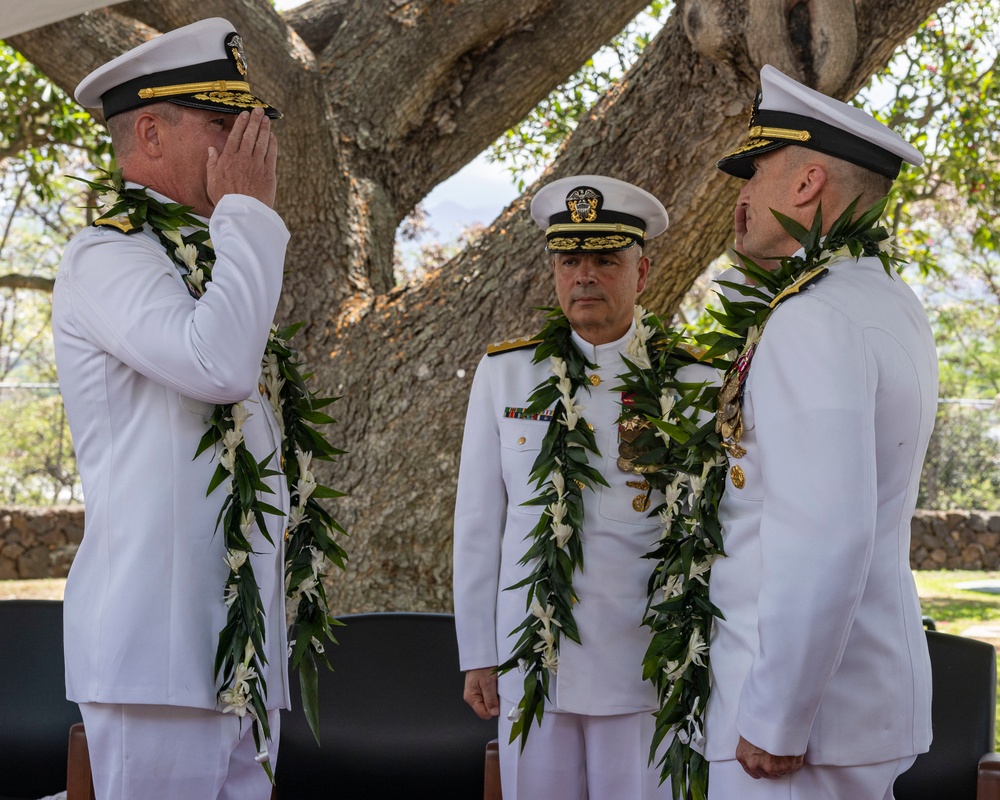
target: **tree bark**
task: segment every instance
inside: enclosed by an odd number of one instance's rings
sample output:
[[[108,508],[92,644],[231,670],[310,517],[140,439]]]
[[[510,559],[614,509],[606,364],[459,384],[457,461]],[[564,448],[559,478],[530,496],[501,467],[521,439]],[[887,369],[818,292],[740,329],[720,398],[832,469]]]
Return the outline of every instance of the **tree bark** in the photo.
[[[231,20],[247,41],[251,85],[287,114],[281,129],[281,187],[277,205],[293,234],[280,317],[308,322],[296,342],[315,371],[320,393],[345,396],[332,409],[341,422],[328,433],[350,451],[325,476],[350,496],[336,503],[335,514],[351,533],[349,572],[330,581],[334,611],[451,609],[451,521],[465,407],[473,373],[488,341],[535,332],[542,318],[531,308],[555,302],[542,236],[526,211],[535,186],[508,207],[483,235],[452,261],[414,285],[392,286],[392,237],[397,224],[430,189],[458,170],[565,78],[645,4],[631,0],[594,7],[566,0],[515,0],[502,4],[480,0],[317,0],[279,17],[265,0],[215,0],[199,3],[199,17],[217,13]],[[670,312],[696,277],[727,245],[738,182],[717,171],[714,161],[742,140],[762,59],[780,60],[781,68],[839,98],[851,97],[942,0],[679,0],[669,21],[630,72],[594,107],[539,182],[586,172],[612,175],[643,186],[665,202],[672,226],[647,249],[655,267],[643,303],[660,313]],[[90,14],[12,39],[12,43],[62,86],[72,89],[88,70],[158,30],[194,21],[189,3],[175,0],[132,1],[113,10]]]

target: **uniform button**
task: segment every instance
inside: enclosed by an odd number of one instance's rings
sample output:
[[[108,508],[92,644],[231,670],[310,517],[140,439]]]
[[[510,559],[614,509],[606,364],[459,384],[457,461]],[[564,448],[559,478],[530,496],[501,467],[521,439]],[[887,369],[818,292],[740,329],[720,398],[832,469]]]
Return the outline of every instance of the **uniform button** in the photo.
[[[526,443],[526,438],[524,437],[520,437],[517,442],[520,446]]]
[[[596,387],[600,385],[602,381],[601,377],[597,374],[591,374],[588,379],[592,386]]]

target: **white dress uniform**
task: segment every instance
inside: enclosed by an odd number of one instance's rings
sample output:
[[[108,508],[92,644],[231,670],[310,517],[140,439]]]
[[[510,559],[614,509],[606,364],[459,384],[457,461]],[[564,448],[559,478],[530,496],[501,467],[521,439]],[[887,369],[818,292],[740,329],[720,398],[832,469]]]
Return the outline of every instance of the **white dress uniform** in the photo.
[[[746,456],[729,461],[746,475],[741,489],[729,479],[720,508],[727,556],[712,565],[711,600],[721,611],[711,638],[712,691],[706,717],[707,757],[713,764],[709,797],[730,800],[747,796],[715,770],[717,763],[733,759],[739,736],[775,755],[805,754],[806,768],[782,779],[752,781],[734,760],[726,768],[758,797],[863,797],[867,794],[789,793],[789,784],[805,781],[810,765],[863,765],[909,758],[927,750],[930,742],[930,668],[918,599],[909,564],[910,521],[916,502],[922,462],[934,422],[937,398],[937,360],[931,330],[919,300],[898,275],[888,276],[878,258],[832,260],[829,274],[802,293],[785,300],[773,311],[752,359],[742,404]]]
[[[276,213],[252,197],[228,195],[220,199],[209,225],[217,256],[212,283],[199,301],[190,295],[176,266],[150,229],[128,235],[106,227],[85,229],[68,246],[54,285],[52,321],[58,372],[86,499],[85,534],[68,577],[65,595],[65,645],[68,698],[82,704],[152,704],[207,709],[220,709],[213,667],[218,636],[227,621],[222,589],[228,574],[223,537],[215,526],[225,495],[223,486],[205,496],[219,456],[211,450],[193,458],[215,404],[245,401],[251,415],[243,427],[246,445],[259,462],[280,447],[280,433],[268,402],[258,390],[261,360],[280,291],[287,230]],[[283,567],[283,517],[266,517],[273,546],[255,529],[249,536],[256,552],[250,557],[266,614],[265,677],[269,709],[288,708]],[[290,504],[283,474],[265,479],[274,493],[266,499],[286,514]]]
[[[227,617],[222,593],[228,572],[222,535],[215,524],[225,496],[223,487],[205,496],[219,457],[212,449],[193,459],[215,404],[246,400],[251,416],[243,427],[247,447],[259,461],[280,447],[280,434],[269,404],[258,389],[261,359],[280,291],[287,230],[276,213],[251,197],[226,195],[211,218],[210,233],[218,255],[211,285],[199,301],[191,297],[176,266],[150,229],[128,236],[107,227],[85,229],[70,242],[58,272],[53,293],[53,329],[59,378],[74,442],[86,500],[85,534],[66,583],[65,614],[68,697],[77,702],[152,703],[216,709],[218,688],[212,668],[218,637]],[[252,562],[269,621],[266,651],[270,708],[287,707],[282,561],[284,518],[267,519],[273,547],[255,530]],[[267,501],[286,512],[289,506],[284,477],[280,474],[264,479],[274,493]]]
[[[584,491],[584,570],[574,575],[574,589],[580,600],[573,609],[582,644],[561,638],[558,673],[551,678],[550,695],[540,729],[531,729],[523,759],[540,750],[531,763],[559,764],[568,760],[575,743],[571,734],[553,734],[550,752],[546,728],[562,724],[563,713],[609,718],[618,715],[638,715],[637,728],[626,746],[630,755],[608,749],[602,766],[602,754],[586,748],[587,771],[629,770],[646,782],[643,797],[669,797],[669,782],[657,789],[658,769],[646,769],[656,698],[654,686],[642,679],[642,660],[650,639],[649,629],[642,626],[648,581],[654,562],[641,558],[657,541],[663,526],[643,507],[643,477],[618,470],[618,417],[621,411],[621,392],[613,390],[624,367],[621,357],[635,325],[623,339],[594,347],[574,332],[572,341],[593,364],[600,383],[576,394],[587,422],[593,426],[601,456],[596,466],[610,485]],[[533,365],[534,346],[483,357],[474,379],[466,421],[455,514],[455,613],[462,670],[494,666],[508,659],[518,636],[509,635],[526,617],[526,589],[506,590],[530,574],[530,566],[519,563],[527,548],[526,536],[536,525],[543,507],[522,505],[536,494],[528,476],[550,422],[546,420],[519,418],[534,387],[551,376],[547,361]],[[524,677],[515,670],[500,677],[502,746],[507,711],[522,699]],[[514,792],[507,763],[515,758],[516,745],[502,748],[505,799]],[[533,786],[531,795],[522,784],[517,797],[543,796],[544,792]],[[573,796],[568,785],[560,781],[559,797]],[[654,492],[649,508],[657,507],[663,497]],[[619,787],[628,795],[626,777],[617,777]],[[622,760],[630,757],[635,763],[623,765]],[[684,370],[711,370],[696,366]]]

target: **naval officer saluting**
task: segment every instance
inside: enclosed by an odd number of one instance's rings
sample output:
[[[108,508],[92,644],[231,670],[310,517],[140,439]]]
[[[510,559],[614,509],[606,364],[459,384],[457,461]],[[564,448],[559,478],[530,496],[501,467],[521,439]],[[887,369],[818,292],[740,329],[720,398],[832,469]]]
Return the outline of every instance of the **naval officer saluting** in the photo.
[[[257,662],[266,684],[271,763],[276,760],[279,709],[288,707],[282,536],[290,498],[275,455],[282,431],[258,385],[262,358],[281,289],[287,230],[274,210],[276,143],[269,119],[281,115],[250,92],[243,42],[228,21],[207,19],[153,38],[93,72],[77,88],[76,97],[85,107],[103,107],[126,186],[157,204],[179,203],[190,207],[207,227],[214,253],[211,284],[202,280],[209,244],[176,246],[151,213],[139,229],[124,215],[78,233],[67,247],[54,285],[52,321],[58,372],[86,498],[85,534],[66,583],[65,643],[68,698],[81,704],[97,800],[268,799],[272,788],[260,763],[241,680],[220,700],[213,663],[228,610],[223,591],[230,571],[223,534],[215,527],[226,494],[222,487],[205,494],[220,459],[214,447],[194,458],[217,404],[241,403],[250,415],[242,423],[242,439],[256,462],[268,461],[268,502],[279,514],[264,514],[273,545],[251,519],[245,533],[255,552],[248,558],[261,595],[263,646]]]

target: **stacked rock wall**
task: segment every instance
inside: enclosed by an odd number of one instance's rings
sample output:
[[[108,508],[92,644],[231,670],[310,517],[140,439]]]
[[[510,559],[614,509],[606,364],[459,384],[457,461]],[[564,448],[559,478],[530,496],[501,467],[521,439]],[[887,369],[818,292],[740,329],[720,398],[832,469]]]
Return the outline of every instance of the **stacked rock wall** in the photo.
[[[80,505],[46,508],[12,507],[0,508],[0,579],[64,578],[83,536],[83,509]],[[914,569],[930,570],[937,569],[1000,570],[1000,512],[962,511],[916,511],[911,524],[911,563]]]

